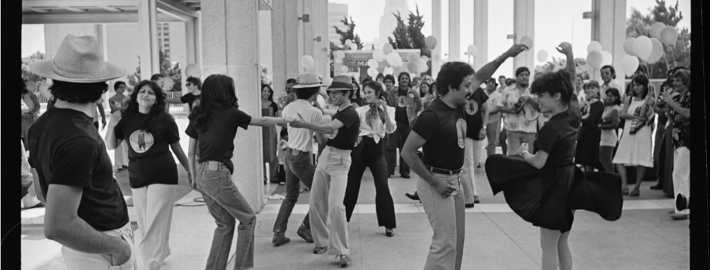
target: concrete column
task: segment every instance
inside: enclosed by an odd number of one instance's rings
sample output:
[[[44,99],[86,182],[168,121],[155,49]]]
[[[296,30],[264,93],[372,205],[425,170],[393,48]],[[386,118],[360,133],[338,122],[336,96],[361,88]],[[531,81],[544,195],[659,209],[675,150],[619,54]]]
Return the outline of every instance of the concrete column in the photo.
[[[276,98],[285,94],[285,81],[289,78],[296,78],[299,72],[298,43],[298,16],[296,10],[298,1],[284,0],[274,0],[271,18],[272,26],[272,54],[273,76],[273,88]]]
[[[461,52],[460,51],[460,34],[461,36],[460,27],[460,0],[449,0],[449,34],[448,36],[449,40],[448,44],[449,48],[449,61],[459,61]]]
[[[432,34],[436,39],[438,44],[437,44],[436,48],[432,50],[431,60],[432,62],[431,71],[432,69],[432,77],[435,78],[438,74],[441,64],[441,49],[442,43],[441,34],[442,28],[441,17],[441,0],[432,0]]]
[[[207,77],[212,74],[226,74],[234,79],[236,90],[236,94],[239,99],[240,110],[254,117],[261,115],[258,61],[259,61],[258,26],[259,0],[245,0],[241,1],[221,0],[203,0],[202,5],[203,22],[202,27],[204,40],[211,41],[204,43],[203,60],[203,76]],[[245,131],[240,129],[234,139],[235,150],[232,160],[235,166],[235,173],[231,176],[233,181],[255,211],[259,212],[263,205],[263,188],[262,132],[261,128],[251,127]]]
[[[141,80],[149,80],[152,74],[159,72],[159,59],[157,35],[157,27],[156,0],[146,0],[138,2],[138,12],[140,31],[138,40],[141,42],[140,61],[141,71]]]
[[[319,73],[324,78],[329,77],[329,57],[328,22],[328,0],[313,0],[313,13],[311,16],[311,22],[313,23],[314,37],[316,39],[320,37],[320,41],[313,40],[313,56],[315,60],[315,71]]]
[[[622,47],[626,37],[626,0],[592,0],[592,11],[594,15],[592,19],[592,40],[600,42],[602,46],[602,50],[612,53],[612,64],[616,71],[616,77],[615,81],[620,85],[622,89],[617,89],[624,94],[625,83],[621,63],[621,59],[626,54]],[[600,71],[596,69],[590,77],[601,82]]]
[[[477,71],[484,65],[488,62],[488,47],[487,49],[488,41],[488,0],[474,0],[473,15],[474,13],[474,38],[473,43],[477,49],[477,53],[474,58],[474,63],[473,68]]]
[[[514,0],[514,35],[516,43],[520,43],[522,37],[527,36],[535,40],[534,33],[534,8],[535,0]],[[534,75],[534,59],[535,49],[533,45],[531,48],[517,55],[514,59],[513,74],[516,68],[524,66],[528,67],[531,73],[530,75],[531,81]]]

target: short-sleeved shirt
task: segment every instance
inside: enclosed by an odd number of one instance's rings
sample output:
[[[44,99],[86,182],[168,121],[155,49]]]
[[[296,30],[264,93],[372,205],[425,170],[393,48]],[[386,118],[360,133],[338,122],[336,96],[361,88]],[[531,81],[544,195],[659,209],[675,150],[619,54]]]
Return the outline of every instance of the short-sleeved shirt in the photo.
[[[189,93],[180,97],[181,102],[184,103],[188,103],[190,110],[192,110],[194,106],[198,106],[200,103],[200,95],[195,95],[191,93]]]
[[[521,113],[518,114],[506,114],[504,118],[504,126],[507,131],[516,131],[528,133],[535,133],[537,130],[537,120],[528,121]],[[529,88],[525,90],[522,95],[515,85],[512,85],[502,91],[501,96],[497,106],[503,106],[507,108],[513,108],[522,96],[533,97],[531,93]]]
[[[545,151],[549,155],[542,169],[551,168],[573,164],[575,154],[578,128],[580,124],[580,116],[572,107],[567,110],[552,116],[542,127],[539,131],[536,139],[534,143],[534,149]]]
[[[334,120],[338,120],[343,123],[343,126],[336,130],[331,134],[329,136],[329,141],[325,144],[342,150],[351,150],[353,149],[359,133],[360,123],[360,119],[358,114],[353,106],[349,106],[344,109],[337,112],[332,118]]]
[[[497,104],[501,97],[501,95],[499,91],[494,90],[492,93],[488,94],[488,99],[487,104],[489,111],[490,112],[496,109]],[[497,111],[494,113],[489,113],[488,125],[489,124],[494,123],[500,121],[501,117],[501,113]]]
[[[120,228],[129,222],[129,218],[127,208],[120,188],[113,176],[112,165],[103,140],[93,124],[93,119],[84,113],[73,109],[52,108],[39,117],[30,129],[29,134],[30,165],[37,169],[41,190],[46,199],[50,183],[84,188],[82,193],[77,213],[78,217],[86,222],[93,228],[99,231],[104,231]]]
[[[110,114],[116,113],[115,112],[127,107],[130,100],[130,98],[124,95],[121,95],[117,94],[109,98]]]
[[[395,122],[400,125],[402,125],[409,126],[409,122],[407,114],[406,106],[406,102],[408,91],[409,90],[403,90],[399,88],[397,88],[397,100],[396,104],[392,104],[396,111],[395,112]]]
[[[468,103],[464,106],[466,114],[466,118],[467,128],[466,137],[471,139],[478,140],[478,135],[483,126],[483,116],[481,108],[485,105],[488,98],[483,89],[477,88],[471,95],[468,99]]]
[[[427,165],[442,169],[453,170],[457,170],[463,168],[465,140],[467,127],[465,112],[464,107],[452,108],[447,105],[440,99],[435,99],[418,117],[412,129],[415,132],[426,141],[423,147],[423,162]]]
[[[615,88],[621,93],[623,93],[621,86],[613,79],[607,84],[602,84],[600,87],[600,92],[599,90],[600,97],[603,101],[606,97],[606,90],[610,88]]]
[[[177,170],[175,162],[170,151],[170,145],[180,140],[178,128],[174,119],[169,114],[164,113],[160,129],[152,132],[148,129],[144,129],[144,123],[148,122],[159,121],[158,116],[149,114],[143,114],[136,111],[124,112],[121,119],[114,128],[116,139],[122,140],[126,140],[128,146],[129,168],[129,180],[131,188],[138,188],[153,184],[177,184]]]
[[[307,100],[302,99],[298,99],[286,105],[282,112],[282,117],[289,118],[299,119],[298,114],[300,114],[307,123],[319,124],[323,122],[323,116],[321,111],[310,104]],[[310,152],[313,148],[313,139],[314,131],[304,128],[293,128],[289,124],[287,130],[289,135],[288,146],[290,148],[305,152]]]
[[[233,141],[236,135],[238,126],[246,130],[253,117],[251,117],[234,106],[221,110],[212,112],[208,117],[206,123],[201,123],[202,127],[199,130],[195,125],[195,120],[192,114],[189,118],[190,121],[185,132],[189,136],[197,140],[199,147],[198,152],[199,158],[198,162],[213,161],[223,162],[233,174],[234,167],[231,159],[233,155],[234,147]]]
[[[680,147],[690,147],[690,119],[682,117],[679,113],[672,109],[671,110],[671,115],[673,118],[673,123],[672,138],[674,150]],[[690,109],[690,90],[686,90],[686,93],[682,96],[676,95],[673,99],[680,107]]]

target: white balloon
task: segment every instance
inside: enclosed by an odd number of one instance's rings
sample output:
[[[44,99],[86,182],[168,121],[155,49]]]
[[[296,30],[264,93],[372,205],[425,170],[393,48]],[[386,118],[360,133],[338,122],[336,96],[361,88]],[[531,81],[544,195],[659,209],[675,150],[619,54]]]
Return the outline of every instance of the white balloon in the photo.
[[[634,56],[636,55],[633,49],[633,45],[635,41],[636,38],[634,37],[630,37],[626,39],[623,45],[623,48],[626,53],[632,56]]]
[[[650,31],[649,32],[651,36],[657,39],[660,39],[661,37],[661,32],[666,26],[664,23],[660,22],[656,22],[650,27]]]
[[[339,58],[343,58],[345,57],[345,53],[341,50],[339,50],[336,52],[336,56]]]
[[[344,61],[343,60],[342,58],[335,58],[334,62],[340,64]]]
[[[547,51],[543,49],[543,50],[538,51],[537,57],[540,62],[545,62],[548,56],[548,52]]]
[[[345,40],[345,41],[344,45],[348,45],[352,44],[352,40],[349,39]]]
[[[477,47],[474,45],[469,45],[467,48],[467,53],[472,56],[475,56],[477,53]]]
[[[308,70],[313,69],[315,63],[313,57],[309,55],[304,55],[301,60],[301,62],[304,68],[305,68]]]
[[[185,71],[185,73],[187,77],[191,77],[200,78],[201,76],[201,72],[200,67],[193,63],[186,66]]]
[[[419,72],[420,73],[426,72],[428,69],[427,62],[422,59],[421,58],[418,62]]]
[[[373,53],[373,59],[374,59],[378,62],[383,62],[386,56],[383,51],[379,50],[378,50],[374,52]]]
[[[341,66],[341,71],[344,72],[348,72],[349,70],[350,69],[346,66],[345,65]]]
[[[376,68],[374,67],[370,67],[367,71],[367,73],[370,77],[375,78],[377,76],[378,72]]]
[[[429,60],[429,58],[425,55],[423,55],[419,58],[426,62],[430,61]]]
[[[643,60],[645,60],[649,57],[653,47],[653,45],[651,41],[648,37],[644,36],[638,36],[634,42],[633,47],[634,51],[637,56]]]
[[[602,47],[600,43],[596,41],[591,41],[587,48],[588,53],[592,51],[602,51]]]
[[[532,48],[533,44],[533,39],[528,36],[523,36],[520,40],[520,44],[523,44],[529,48]]]
[[[388,75],[392,75],[394,71],[394,68],[392,67],[385,67],[384,72],[383,70],[383,74]]]
[[[653,45],[652,51],[649,57],[645,61],[650,64],[657,63],[663,55],[664,54],[663,45],[660,40],[659,40],[655,38],[651,38],[651,40]]]
[[[601,53],[602,55],[602,59],[601,66],[610,65],[612,64],[613,60],[612,54],[610,52],[606,51],[602,51]]]
[[[394,66],[397,58],[400,58],[398,54],[395,52],[390,52],[390,53],[386,55],[386,59],[389,64]]]
[[[374,59],[370,59],[369,61],[368,59],[368,66],[372,68],[372,67],[377,68],[378,66],[378,61]]]
[[[621,63],[624,72],[626,76],[631,76],[637,69],[639,65],[639,61],[637,57],[628,55],[627,55],[622,58],[622,65]]]

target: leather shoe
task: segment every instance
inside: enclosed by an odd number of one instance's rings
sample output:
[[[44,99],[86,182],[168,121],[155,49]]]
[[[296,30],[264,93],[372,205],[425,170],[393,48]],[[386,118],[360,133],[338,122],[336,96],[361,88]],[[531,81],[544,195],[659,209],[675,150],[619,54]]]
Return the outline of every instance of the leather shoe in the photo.
[[[408,174],[401,174],[401,177],[406,179],[410,179],[410,175]]]
[[[405,197],[406,196],[412,200],[419,200],[420,202],[420,199],[416,191],[414,194],[405,193]]]
[[[314,254],[321,254],[327,251],[327,246],[325,247],[315,247],[313,251]]]
[[[394,229],[392,228],[386,228],[386,229],[385,233],[387,237],[393,237],[394,235]]]
[[[474,208],[474,203],[470,203],[472,204],[465,204],[465,208]]]
[[[298,230],[297,233],[299,236],[307,242],[310,243],[314,243],[310,230],[305,228],[305,226],[301,225]]]
[[[291,238],[285,237],[285,235],[281,233],[275,233],[272,240],[272,244],[275,246],[280,246],[284,244],[288,243],[292,240],[289,239]]]
[[[663,188],[663,186],[661,184],[658,184],[650,186],[650,189],[653,190],[662,190]]]
[[[339,255],[340,259],[340,262],[341,268],[345,268],[346,267],[351,263],[351,259],[349,255]]]

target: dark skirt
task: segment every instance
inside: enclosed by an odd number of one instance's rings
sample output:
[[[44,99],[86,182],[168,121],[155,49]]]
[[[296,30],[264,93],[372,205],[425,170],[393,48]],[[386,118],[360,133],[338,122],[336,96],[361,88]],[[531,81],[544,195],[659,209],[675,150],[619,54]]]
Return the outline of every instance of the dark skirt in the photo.
[[[581,126],[579,132],[578,140],[576,148],[574,163],[577,164],[594,167],[601,171],[603,170],[599,157],[599,149],[601,133],[600,129],[596,126]]]
[[[519,156],[510,157],[497,154],[488,157],[485,165],[490,185],[494,194],[503,191],[507,203],[513,211],[526,221],[530,222],[535,226],[565,232],[570,230],[574,219],[572,210],[585,210],[597,213],[604,219],[610,221],[618,220],[621,216],[623,200],[620,188],[621,178],[616,174],[604,172],[583,172],[578,168],[572,165],[562,166],[550,169],[537,169],[530,165]]]

